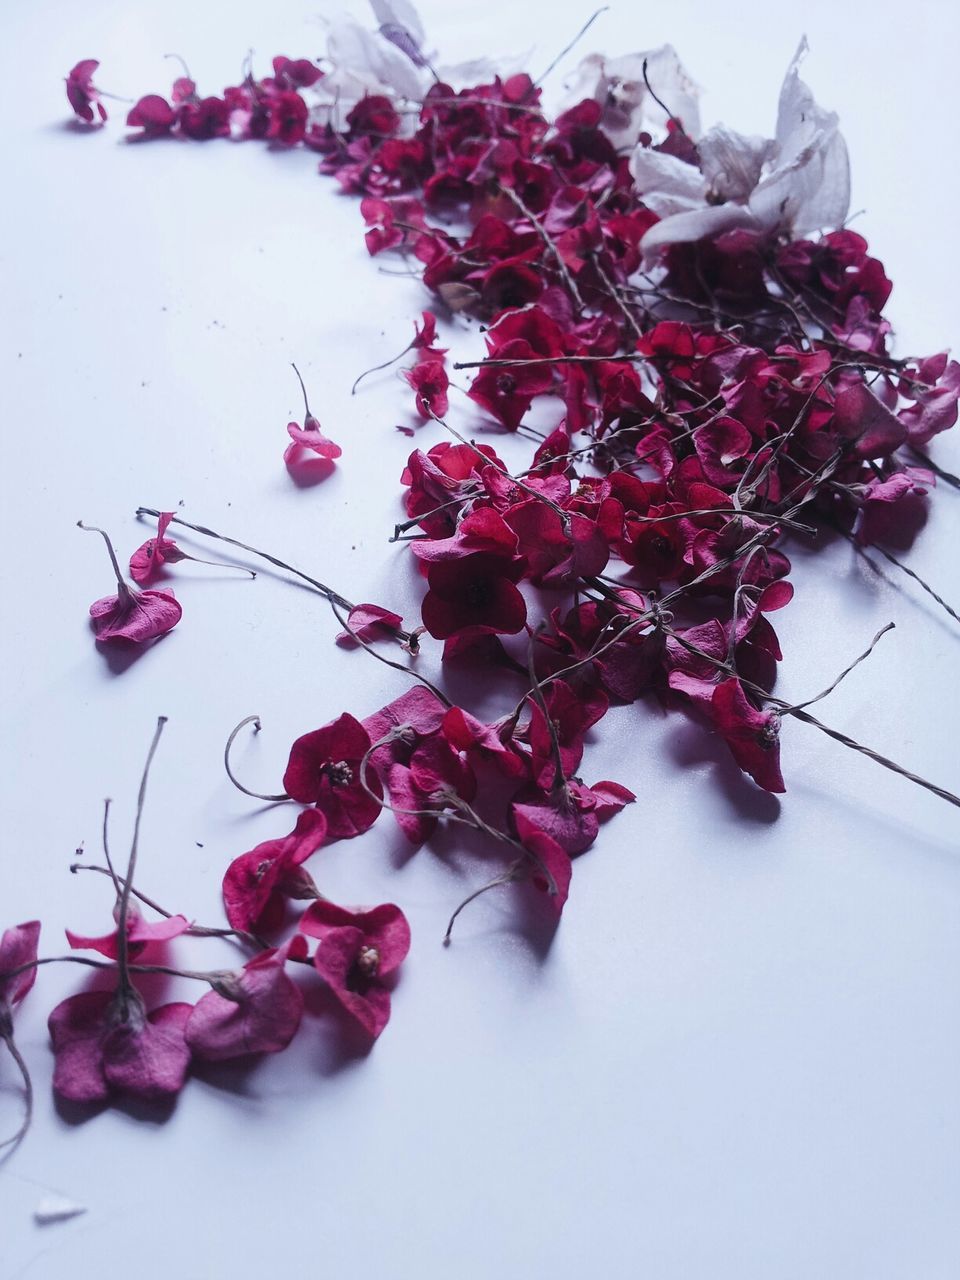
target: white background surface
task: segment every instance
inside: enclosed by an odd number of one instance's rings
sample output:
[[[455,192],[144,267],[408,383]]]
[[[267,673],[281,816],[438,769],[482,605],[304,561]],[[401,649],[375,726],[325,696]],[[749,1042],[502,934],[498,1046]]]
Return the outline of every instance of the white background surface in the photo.
[[[368,1058],[343,1053],[329,1020],[310,1021],[286,1055],[192,1082],[163,1125],[114,1109],[76,1125],[56,1112],[45,1013],[80,983],[76,968],[46,969],[17,1020],[38,1093],[33,1132],[0,1173],[0,1275],[38,1280],[311,1274],[398,1277],[655,1277],[659,1280],[947,1280],[960,1273],[960,981],[960,814],[797,723],[783,730],[784,799],[756,792],[702,731],[646,705],[609,714],[584,760],[586,778],[617,777],[641,796],[576,866],[571,903],[547,952],[518,932],[509,895],[490,895],[465,916],[450,951],[439,945],[448,911],[480,873],[425,850],[412,857],[387,817],[362,839],[325,849],[311,863],[323,891],[341,902],[399,901],[415,935],[387,1031]],[[218,923],[220,877],[229,858],[291,827],[291,811],[263,811],[229,787],[219,764],[225,733],[243,714],[261,712],[265,731],[239,755],[245,777],[275,790],[291,738],[347,709],[363,716],[404,689],[403,677],[332,644],[335,628],[323,601],[263,574],[255,581],[188,564],[175,572],[185,619],[170,636],[118,674],[93,647],[85,610],[113,586],[100,541],[73,528],[78,517],[110,528],[123,556],[149,534],[131,519],[137,503],[167,507],[290,557],[354,598],[388,602],[416,619],[418,588],[408,553],[385,544],[397,514],[408,391],[387,373],[350,399],[353,376],[402,348],[425,298],[417,284],[382,274],[365,253],[357,204],[317,177],[312,157],[226,144],[124,146],[120,104],[108,129],[87,137],[67,129],[61,78],[80,57],[100,57],[99,86],[127,96],[169,89],[177,50],[207,93],[237,80],[244,52],[319,55],[323,31],[305,3],[44,3],[3,7],[7,99],[2,160],[4,523],[2,926],[40,915],[44,954],[60,952],[64,925],[96,934],[109,926],[109,885],[67,872],[78,843],[96,857],[102,796],[115,797],[115,847],[125,846],[143,756],[158,712],[171,717],[152,778],[138,883],[174,911]],[[805,73],[823,103],[839,110],[853,160],[855,222],[889,269],[900,352],[929,353],[956,339],[956,10],[930,0],[909,5],[622,4],[602,17],[578,51],[626,52],[671,40],[705,90],[702,115],[754,133],[772,130],[780,78],[804,29],[813,47]],[[797,557],[797,600],[775,619],[786,654],[779,691],[797,699],[822,688],[888,619],[898,628],[822,708],[823,718],[957,791],[958,629],[911,588],[877,579],[842,546],[810,568]],[[590,12],[578,3],[424,4],[429,36],[448,60],[531,47],[534,73],[546,65]],[[335,477],[313,489],[296,489],[282,467],[286,420],[300,411],[291,358],[304,370],[316,414],[345,451]],[[909,562],[957,601],[960,494],[944,487]],[[86,1204],[89,1213],[64,1226],[35,1228],[31,1211],[50,1189]],[[8,1061],[0,1063],[1,1129],[15,1128],[20,1105]],[[934,457],[960,469],[958,442],[939,439]],[[479,353],[479,338],[465,332],[459,350]],[[197,964],[224,957],[197,944]]]

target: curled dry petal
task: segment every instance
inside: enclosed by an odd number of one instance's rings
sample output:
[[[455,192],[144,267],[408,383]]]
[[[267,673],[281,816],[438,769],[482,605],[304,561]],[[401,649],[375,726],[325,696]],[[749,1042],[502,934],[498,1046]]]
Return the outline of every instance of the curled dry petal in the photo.
[[[327,823],[323,813],[316,809],[309,809],[299,815],[294,830],[285,837],[264,842],[233,860],[224,875],[222,890],[226,915],[232,928],[245,932],[270,932],[282,923],[286,897],[301,897],[306,887],[300,865],[321,847],[327,835]]]
[[[191,1012],[185,1028],[186,1042],[196,1057],[209,1061],[221,1061],[254,1054],[278,1052],[286,1048],[298,1030],[302,1018],[304,999],[302,991],[284,970],[287,958],[304,959],[307,951],[305,939],[298,935],[282,948],[265,950],[253,958],[219,990],[212,990],[201,998]]]
[[[6,976],[25,965],[33,965],[36,960],[41,924],[35,920],[9,927],[0,937],[0,1013],[23,1000],[36,980],[36,967],[30,967],[15,976]]]

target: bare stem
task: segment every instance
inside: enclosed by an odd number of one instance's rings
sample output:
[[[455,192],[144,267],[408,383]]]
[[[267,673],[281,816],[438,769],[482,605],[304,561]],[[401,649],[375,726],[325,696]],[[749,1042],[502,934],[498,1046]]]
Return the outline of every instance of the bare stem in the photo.
[[[20,1126],[13,1135],[0,1141],[0,1149],[9,1148],[8,1155],[17,1147],[29,1129],[32,1120],[34,1095],[32,1081],[27,1065],[15,1042],[11,1032],[0,1033],[0,1038],[6,1045],[22,1076],[24,1087],[24,1115]]]
[[[263,559],[276,567],[294,575],[313,587],[329,601],[332,601],[348,612],[354,607],[353,603],[324,583],[271,554],[246,543],[215,531],[208,527],[192,523],[177,516],[172,516],[172,522],[206,536],[239,548]],[[411,633],[399,628],[387,628],[393,631],[398,641],[407,648],[411,648],[412,640]],[[157,509],[142,506],[137,509],[136,514],[158,517],[160,513]]]
[[[87,525],[78,519],[76,526],[84,531],[99,533],[104,540],[115,574],[118,585],[118,591],[121,596],[129,593],[130,589],[123,577],[112,542],[106,531],[99,527]]]
[[[233,771],[230,761],[230,752],[233,744],[240,731],[247,725],[252,723],[255,727],[255,732],[259,732],[262,726],[259,715],[255,714],[246,717],[237,724],[231,732],[226,742],[224,750],[224,765],[228,778],[238,790],[252,798],[263,800],[270,803],[287,801],[291,797],[286,793],[270,795],[256,792],[249,789],[240,782]]]
[[[136,813],[126,876],[120,898],[117,923],[118,927],[118,967],[120,975],[121,1003],[125,1011],[131,988],[128,969],[129,953],[128,933],[127,928],[130,897],[137,863],[141,822],[150,770],[167,717],[160,715],[158,720],[145,762],[138,793]]]

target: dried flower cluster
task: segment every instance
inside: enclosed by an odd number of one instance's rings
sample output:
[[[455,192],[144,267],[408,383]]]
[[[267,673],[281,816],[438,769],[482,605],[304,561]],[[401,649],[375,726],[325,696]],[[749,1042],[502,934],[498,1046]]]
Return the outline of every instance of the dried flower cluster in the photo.
[[[526,691],[509,714],[488,723],[404,665],[419,683],[362,720],[347,711],[292,743],[279,797],[305,806],[292,833],[235,858],[223,880],[230,929],[254,954],[238,974],[213,976],[202,1000],[146,1012],[131,978],[143,947],[193,930],[181,916],[145,926],[130,904],[131,875],[117,879],[118,933],[70,942],[115,958],[116,992],[75,995],[50,1015],[60,1093],[87,1101],[113,1092],[174,1093],[192,1056],[214,1059],[284,1048],[298,1028],[304,1000],[289,970],[311,962],[347,1013],[375,1037],[389,1018],[389,977],[406,955],[410,933],[397,906],[352,912],[322,899],[303,863],[327,842],[364,833],[387,807],[412,845],[424,844],[442,819],[470,826],[504,853],[505,867],[483,889],[524,879],[561,912],[575,859],[634,795],[618,782],[584,783],[579,775],[587,734],[611,708],[649,696],[693,714],[724,740],[739,768],[767,791],[783,792],[779,729],[785,714],[817,726],[847,746],[866,750],[833,729],[771,693],[781,652],[770,616],[792,600],[785,540],[829,530],[895,559],[921,526],[936,471],[924,448],[957,418],[960,366],[946,355],[895,358],[883,310],[892,286],[862,236],[848,229],[849,163],[836,116],[820,108],[798,74],[803,45],[785,76],[773,138],[700,127],[696,89],[670,47],[630,56],[584,58],[566,106],[553,120],[543,111],[540,85],[522,71],[436,69],[414,10],[400,0],[374,0],[379,29],[335,23],[325,64],[275,57],[272,73],[203,97],[186,73],[167,96],[143,96],[126,117],[141,138],[247,139],[309,150],[360,206],[369,254],[395,253],[417,268],[435,301],[416,326],[403,373],[419,418],[445,432],[437,444],[411,452],[401,479],[408,520],[397,526],[424,580],[422,626],[408,632],[390,607],[351,601],[271,555],[160,511],[157,533],[131,558],[131,576],[142,587],[184,554],[166,535],[171,522],[234,545],[304,577],[328,599],[343,628],[338,640],[374,653],[389,638],[415,656],[421,631],[442,642],[445,661],[471,662],[493,683],[524,676]],[[181,610],[169,591],[128,587],[113,556],[119,592],[91,607],[98,639],[142,642],[171,630]],[[449,421],[453,372],[469,369],[466,395],[492,426],[534,442],[528,467],[511,472],[491,445],[474,443]],[[37,926],[9,930],[0,949],[0,1030],[12,1047],[9,1011],[32,981]],[[303,425],[289,425],[286,465],[332,467],[341,453],[308,409]],[[449,368],[436,323],[461,314],[483,321],[484,357]],[[86,60],[67,79],[69,100],[83,122],[106,118]],[[869,750],[870,757],[958,805],[958,798]],[[282,939],[291,900],[309,900],[293,934]]]

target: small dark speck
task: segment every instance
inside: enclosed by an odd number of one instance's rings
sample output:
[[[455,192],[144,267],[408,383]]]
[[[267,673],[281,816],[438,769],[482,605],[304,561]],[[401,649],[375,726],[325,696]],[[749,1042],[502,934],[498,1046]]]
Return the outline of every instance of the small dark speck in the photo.
[[[161,307],[161,311],[164,312],[166,312],[168,308],[167,307],[166,305],[165,305]]]
[[[63,299],[63,295],[62,294],[58,294],[58,300],[62,300]]]
[[[351,548],[351,550],[355,551],[356,550],[356,546],[354,544]]]
[[[141,381],[140,386],[141,384],[141,388],[145,388],[148,384],[148,382],[146,381]]]
[[[195,842],[196,846],[196,847],[201,848],[205,847],[204,846],[202,842]]]
[[[183,507],[185,506],[185,502],[186,501],[181,498],[178,502],[178,507],[182,508]]]
[[[82,843],[81,845],[77,846],[75,850],[75,856],[79,857],[84,854],[84,847]]]

